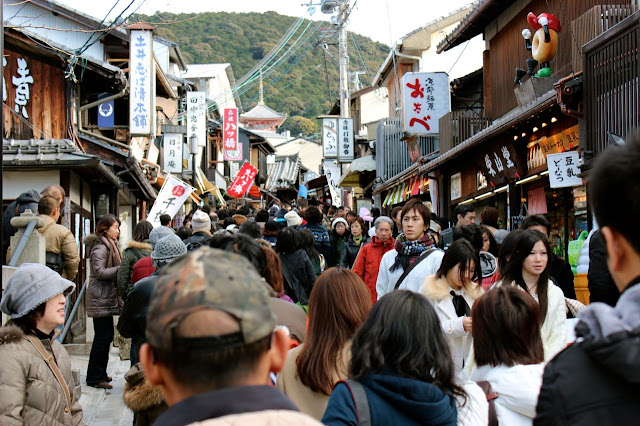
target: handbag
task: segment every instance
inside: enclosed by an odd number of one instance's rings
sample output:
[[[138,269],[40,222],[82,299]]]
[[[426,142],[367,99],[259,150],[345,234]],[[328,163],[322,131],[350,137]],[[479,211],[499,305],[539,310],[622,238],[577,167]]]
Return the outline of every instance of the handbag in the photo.
[[[64,411],[66,413],[70,413],[72,404],[70,391],[55,361],[53,356],[47,351],[39,340],[35,336],[29,335],[28,339],[41,355],[44,359],[45,362],[51,370],[62,389],[67,401],[67,406]]]
[[[336,383],[342,383],[346,385],[350,392],[353,399],[356,411],[357,423],[360,426],[371,426],[371,415],[368,400],[364,388],[361,383],[355,380],[350,379],[348,380],[342,380]]]
[[[412,264],[405,270],[396,283],[393,290],[397,290],[404,280],[415,267],[424,260],[431,254],[438,249],[436,248],[431,248],[423,253],[419,258],[415,260],[413,264]]]
[[[482,389],[486,396],[489,405],[488,410],[488,426],[497,426],[498,422],[496,410],[495,405],[495,401],[498,397],[497,393],[493,391],[491,385],[489,381],[477,381],[476,384]]]

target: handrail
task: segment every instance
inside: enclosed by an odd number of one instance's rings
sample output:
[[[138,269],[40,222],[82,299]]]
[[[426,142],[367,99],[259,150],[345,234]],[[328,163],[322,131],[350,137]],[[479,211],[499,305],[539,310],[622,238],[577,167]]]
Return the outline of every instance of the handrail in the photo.
[[[61,342],[63,342],[71,326],[74,317],[82,300],[88,286],[89,277],[87,277],[83,285],[69,316],[66,320],[66,322],[62,332],[59,338]]]
[[[38,217],[36,216],[31,220],[30,220],[26,228],[24,233],[21,238],[17,247],[15,253],[13,253],[10,261],[9,266],[13,267],[17,266],[17,264],[21,255],[24,250],[33,231],[37,222]]]

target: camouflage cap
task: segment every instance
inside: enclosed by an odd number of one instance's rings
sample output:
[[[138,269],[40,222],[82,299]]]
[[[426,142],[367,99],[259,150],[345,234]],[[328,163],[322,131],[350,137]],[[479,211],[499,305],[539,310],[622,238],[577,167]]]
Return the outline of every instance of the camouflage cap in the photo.
[[[146,337],[151,346],[158,349],[170,349],[180,341],[180,346],[184,347],[185,340],[195,344],[190,349],[217,349],[241,346],[255,342],[271,334],[275,326],[275,318],[270,307],[268,292],[261,281],[261,277],[250,262],[242,256],[231,252],[205,247],[201,247],[168,265],[160,274],[149,305],[146,326]],[[215,310],[224,312],[237,320],[240,331],[231,335],[218,336],[214,333],[186,339],[178,336],[176,332],[182,321],[192,314],[207,310]]]

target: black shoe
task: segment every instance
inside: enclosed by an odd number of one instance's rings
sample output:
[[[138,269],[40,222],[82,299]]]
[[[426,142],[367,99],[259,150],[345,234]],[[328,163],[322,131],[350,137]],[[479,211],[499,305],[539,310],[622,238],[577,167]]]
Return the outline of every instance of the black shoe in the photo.
[[[105,382],[109,383],[113,381],[113,378],[109,376],[107,376],[105,380]]]

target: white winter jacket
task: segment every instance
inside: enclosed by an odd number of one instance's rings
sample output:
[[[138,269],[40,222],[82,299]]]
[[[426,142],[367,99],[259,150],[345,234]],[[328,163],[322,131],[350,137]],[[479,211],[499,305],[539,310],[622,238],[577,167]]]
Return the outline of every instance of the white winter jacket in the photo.
[[[535,417],[538,398],[540,391],[545,363],[530,365],[518,365],[511,367],[503,365],[495,367],[488,365],[477,368],[472,372],[470,380],[477,381],[485,380],[490,383],[493,391],[499,395],[494,401],[499,424],[513,426],[531,426]]]
[[[474,381],[468,381],[461,384],[466,394],[466,401],[459,397],[456,398],[456,406],[458,411],[457,422],[457,426],[486,426],[488,423],[488,403],[484,392]]]
[[[444,252],[440,250],[435,250],[427,258],[422,260],[409,274],[401,284],[398,289],[410,290],[414,292],[418,292],[427,276],[435,274],[439,268],[443,258]],[[401,267],[393,271],[388,270],[395,262],[397,251],[394,249],[386,253],[382,258],[377,279],[376,288],[378,300],[386,294],[393,291],[398,280],[402,275],[404,271]]]

